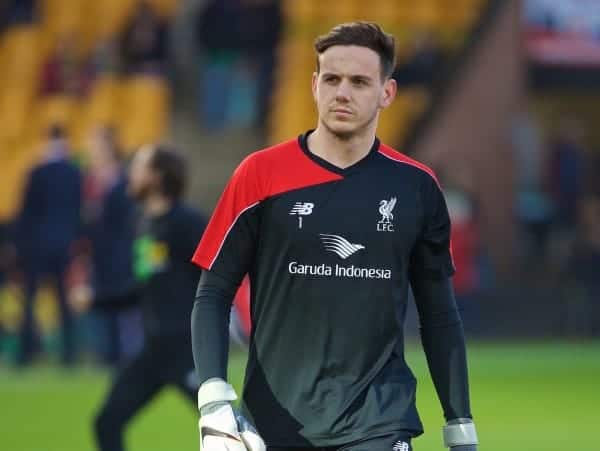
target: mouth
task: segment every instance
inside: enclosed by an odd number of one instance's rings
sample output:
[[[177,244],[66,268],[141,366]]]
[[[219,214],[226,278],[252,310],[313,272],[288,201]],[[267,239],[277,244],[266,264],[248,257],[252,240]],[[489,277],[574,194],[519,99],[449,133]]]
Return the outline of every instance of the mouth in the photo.
[[[345,116],[349,116],[353,114],[353,112],[347,109],[341,108],[335,108],[331,110],[331,111],[337,115]]]

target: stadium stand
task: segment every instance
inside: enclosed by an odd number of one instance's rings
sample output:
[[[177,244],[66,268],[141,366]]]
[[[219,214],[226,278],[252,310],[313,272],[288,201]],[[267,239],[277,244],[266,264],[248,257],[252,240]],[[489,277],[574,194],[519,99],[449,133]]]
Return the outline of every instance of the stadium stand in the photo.
[[[163,77],[136,74],[125,76],[114,73],[91,74],[90,90],[80,97],[68,92],[40,95],[43,63],[65,37],[75,40],[76,52],[82,64],[90,64],[94,56],[94,52],[102,43],[116,40],[142,0],[104,0],[100,2],[90,2],[86,0],[40,0],[38,4],[38,21],[31,24],[11,25],[0,34],[0,65],[3,69],[0,76],[0,163],[3,169],[3,182],[5,186],[0,197],[0,219],[8,219],[14,214],[20,199],[19,195],[24,177],[38,155],[42,137],[50,124],[60,124],[69,131],[70,142],[76,152],[82,148],[91,130],[99,124],[119,124],[123,131],[123,149],[130,150],[143,143],[162,139],[166,130],[170,106],[169,84]],[[179,0],[151,0],[147,1],[163,19],[169,20],[175,13]]]

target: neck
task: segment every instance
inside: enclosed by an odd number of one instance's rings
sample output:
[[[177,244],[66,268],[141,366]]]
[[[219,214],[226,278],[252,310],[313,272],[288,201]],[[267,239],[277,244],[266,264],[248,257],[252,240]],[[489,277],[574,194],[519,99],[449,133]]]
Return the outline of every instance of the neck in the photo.
[[[337,167],[343,169],[353,165],[365,157],[371,149],[375,139],[375,130],[369,130],[364,133],[355,135],[347,139],[342,139],[329,131],[320,123],[316,130],[308,136],[308,146],[311,152]]]
[[[146,215],[155,217],[160,216],[164,214],[172,207],[174,202],[170,199],[166,197],[161,194],[152,194],[145,200],[143,206],[143,210]]]

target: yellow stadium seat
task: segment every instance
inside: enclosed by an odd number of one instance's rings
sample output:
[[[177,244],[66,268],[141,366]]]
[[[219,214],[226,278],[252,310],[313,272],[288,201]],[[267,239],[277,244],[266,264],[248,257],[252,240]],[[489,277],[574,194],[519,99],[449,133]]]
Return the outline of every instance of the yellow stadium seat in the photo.
[[[20,88],[26,83],[31,84],[37,80],[40,62],[39,47],[39,29],[34,26],[18,26],[10,29],[3,34],[1,43],[2,49],[0,78],[5,88],[11,89]]]
[[[175,14],[179,5],[179,0],[149,0],[149,2],[155,9],[160,16],[167,18],[173,17]]]
[[[170,106],[170,94],[166,81],[158,77],[138,76],[127,81],[122,95],[121,112],[121,136],[123,145],[126,151],[131,151],[143,144],[158,142],[163,139],[168,125],[168,117]]]
[[[409,112],[406,103],[402,102],[398,97],[389,107],[381,112],[377,132],[378,136],[383,142],[392,146],[399,142],[399,140],[402,135],[404,125],[407,121]]]
[[[324,0],[319,3],[317,11],[318,19],[321,21],[328,22],[332,27],[336,24],[354,21],[361,19],[361,5],[362,1],[350,0],[343,1],[331,0]]]
[[[22,199],[22,194],[28,173],[32,165],[32,160],[29,153],[30,149],[25,146],[21,145],[13,153],[12,157],[3,162],[2,177],[2,189],[0,189],[0,220],[8,220],[14,217],[20,207]]]
[[[479,16],[483,2],[480,0],[456,0],[452,8],[447,8],[449,7],[442,8],[442,21],[445,27],[462,31],[471,26],[475,19]]]
[[[31,126],[30,111],[33,97],[33,93],[26,90],[13,89],[9,89],[4,91],[0,97],[0,140],[15,140],[22,136],[26,129]]]
[[[426,29],[431,30],[440,25],[440,18],[442,17],[442,13],[440,6],[436,0],[428,0],[426,1],[420,1],[415,3],[413,7],[412,20],[411,19],[412,25],[419,29]]]
[[[104,76],[95,81],[93,85],[89,96],[84,106],[81,119],[85,128],[84,132],[89,132],[93,128],[100,125],[115,125],[119,119],[119,105],[122,89],[121,81],[117,77],[109,76]]]
[[[116,36],[125,26],[129,18],[135,9],[138,0],[103,0],[94,2],[94,13],[96,28],[95,34],[97,39],[104,39]],[[97,18],[102,18],[102,20],[97,20]]]
[[[42,23],[44,35],[44,47],[43,52],[46,54],[54,49],[62,37],[67,37],[75,42],[78,51],[86,55],[93,48],[94,44],[97,40],[97,28],[103,25],[106,22],[103,16],[98,15],[98,9],[106,1],[96,2],[92,2],[88,0],[44,0],[42,4]]]
[[[289,22],[296,23],[298,22],[303,23],[311,22],[318,18],[319,14],[319,8],[322,2],[315,0],[304,0],[300,1],[296,0],[283,0],[283,9],[284,15]]]
[[[406,133],[413,124],[423,113],[429,102],[429,96],[425,88],[410,88],[398,91],[396,98],[390,107],[382,112],[379,125],[378,132],[381,139],[391,145],[395,145],[403,141],[406,137]]]
[[[360,12],[361,16],[364,20],[376,22],[389,32],[393,28],[395,24],[406,22],[404,15],[410,14],[412,10],[404,1],[378,0],[370,0],[367,2],[362,2],[362,9]]]
[[[316,124],[316,109],[310,89],[310,77],[304,81],[300,80],[292,81],[279,85],[273,96],[271,109],[268,126],[269,134],[269,142],[274,143],[288,139],[310,128],[314,128]]]

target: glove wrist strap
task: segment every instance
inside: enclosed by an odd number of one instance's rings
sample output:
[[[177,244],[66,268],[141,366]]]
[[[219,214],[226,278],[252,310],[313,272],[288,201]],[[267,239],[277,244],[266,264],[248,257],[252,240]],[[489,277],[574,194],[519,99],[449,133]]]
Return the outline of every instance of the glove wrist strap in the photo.
[[[444,446],[449,448],[452,447],[466,445],[478,445],[478,439],[474,423],[469,419],[460,419],[457,421],[453,421],[452,424],[447,424],[443,429]]]
[[[222,379],[214,378],[206,381],[201,385],[198,391],[198,407],[200,411],[212,404],[217,403],[221,405],[236,400],[237,396],[233,387]]]

